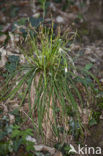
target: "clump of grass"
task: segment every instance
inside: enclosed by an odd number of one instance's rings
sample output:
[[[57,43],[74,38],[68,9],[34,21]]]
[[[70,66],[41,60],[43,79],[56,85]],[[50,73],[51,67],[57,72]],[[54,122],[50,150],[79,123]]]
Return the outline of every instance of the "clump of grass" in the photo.
[[[53,135],[59,138],[60,134],[63,133],[65,137],[65,135],[69,130],[69,116],[72,115],[74,119],[78,122],[80,130],[82,127],[80,116],[79,107],[83,107],[83,100],[81,92],[78,88],[78,83],[80,83],[85,89],[86,94],[88,98],[89,93],[88,91],[88,87],[92,89],[94,85],[90,85],[86,80],[87,76],[94,78],[92,74],[90,74],[87,70],[81,71],[76,68],[72,59],[69,54],[67,46],[67,40],[65,41],[61,36],[59,30],[57,36],[54,36],[52,27],[50,31],[46,29],[41,26],[39,32],[35,32],[35,36],[29,36],[24,48],[21,50],[24,55],[26,61],[22,64],[12,73],[7,81],[6,80],[5,86],[11,85],[2,96],[0,99],[5,100],[9,98],[12,99],[17,94],[20,89],[25,88],[22,95],[20,105],[24,104],[26,97],[28,100],[28,104],[29,114],[33,122],[34,126],[39,132],[43,134],[48,138],[53,138]],[[11,83],[12,80],[12,85]],[[16,86],[15,84],[16,81]]]

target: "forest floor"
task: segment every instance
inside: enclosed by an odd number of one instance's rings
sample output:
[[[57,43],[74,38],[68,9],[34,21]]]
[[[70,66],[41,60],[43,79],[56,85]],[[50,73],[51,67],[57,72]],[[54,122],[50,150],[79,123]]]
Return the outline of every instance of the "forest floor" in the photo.
[[[86,64],[92,64],[91,72],[98,78],[103,87],[103,31],[102,26],[103,28],[103,22],[102,24],[101,19],[95,20],[97,18],[96,16],[97,10],[94,9],[93,13],[89,12],[90,8],[87,4],[81,9],[79,5],[74,3],[68,4],[64,2],[60,3],[59,1],[57,2],[46,2],[46,11],[45,16],[44,25],[49,26],[51,21],[51,16],[56,26],[60,26],[63,33],[68,27],[70,32],[76,32],[77,30],[78,35],[73,41],[73,42],[70,46],[72,53],[71,55],[76,58],[75,61],[75,65],[85,67]],[[22,62],[22,56],[19,52],[19,48],[18,47],[20,42],[22,42],[23,38],[26,34],[25,29],[27,25],[26,24],[28,18],[32,26],[36,27],[43,19],[43,9],[42,4],[38,3],[39,2],[34,3],[28,0],[22,1],[24,0],[13,1],[15,0],[10,0],[9,3],[5,0],[3,1],[1,0],[0,3],[0,59],[1,57],[0,64],[0,82],[1,84],[5,79],[3,75],[7,73],[5,73],[5,65],[8,60],[9,56],[19,56]],[[96,147],[99,146],[103,149],[103,121],[102,123],[103,117],[103,95],[99,95],[101,96],[101,103],[102,107],[101,110],[96,108],[92,105],[92,110],[95,112],[95,116],[99,119],[97,123],[90,127],[87,125],[88,129],[85,133],[85,144]],[[17,122],[21,122],[21,113],[23,116],[27,115],[24,110],[26,109],[26,103],[24,108],[20,113],[17,111],[13,111],[18,108],[19,104],[18,97],[13,100],[0,103],[0,118],[8,124],[8,121],[11,125]],[[25,155],[29,155],[21,148],[16,154],[17,156]],[[30,120],[23,123],[22,128],[28,127],[31,128]],[[89,106],[85,112],[84,119],[85,124],[87,121],[86,113],[88,113],[91,106]],[[58,151],[59,152],[53,152],[54,156],[62,156],[62,152]],[[34,138],[35,138],[39,144],[41,144],[40,140],[36,137],[36,133]],[[47,148],[46,151],[51,152],[48,150],[53,150],[52,146],[51,149]],[[99,24],[98,29],[95,28],[96,24]],[[41,156],[48,155],[41,152]],[[15,152],[12,156],[15,156]],[[94,7],[95,8],[95,4]]]

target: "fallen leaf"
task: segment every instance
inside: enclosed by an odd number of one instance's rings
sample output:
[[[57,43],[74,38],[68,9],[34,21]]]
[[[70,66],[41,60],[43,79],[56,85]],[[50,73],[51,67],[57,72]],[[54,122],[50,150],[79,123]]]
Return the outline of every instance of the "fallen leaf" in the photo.
[[[0,43],[2,43],[6,40],[7,36],[4,34],[5,35],[1,35],[0,38]]]
[[[63,154],[62,153],[58,151],[59,152],[57,152],[52,156],[63,156]]]
[[[0,64],[0,68],[1,68],[6,64],[7,60],[6,54],[6,50],[2,48],[0,48],[1,56]]]

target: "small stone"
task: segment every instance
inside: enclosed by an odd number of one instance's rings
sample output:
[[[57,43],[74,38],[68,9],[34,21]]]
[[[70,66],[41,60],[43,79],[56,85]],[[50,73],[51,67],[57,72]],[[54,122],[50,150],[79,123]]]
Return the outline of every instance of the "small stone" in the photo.
[[[102,82],[103,84],[103,78],[99,80],[101,81],[99,82]]]
[[[41,17],[40,16],[40,13],[38,12],[34,14],[33,13],[32,17],[37,18]]]
[[[100,119],[103,120],[103,113],[101,116],[100,114]]]
[[[41,151],[46,151],[50,153],[52,155],[54,155],[55,151],[55,148],[52,148],[45,145],[34,145],[35,150],[40,152]]]
[[[59,16],[57,16],[56,21],[59,23],[64,23],[64,21],[63,17]]]

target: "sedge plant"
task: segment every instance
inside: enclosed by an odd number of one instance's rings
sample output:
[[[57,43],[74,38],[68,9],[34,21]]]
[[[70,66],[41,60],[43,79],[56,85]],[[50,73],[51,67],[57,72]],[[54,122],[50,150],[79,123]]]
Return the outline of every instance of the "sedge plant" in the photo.
[[[77,83],[81,83],[85,89],[87,97],[89,96],[88,87],[92,89],[94,85],[90,85],[86,80],[88,74],[93,80],[94,76],[87,71],[88,70],[81,71],[76,68],[72,58],[70,56],[69,51],[67,45],[67,40],[64,40],[64,36],[61,36],[59,30],[57,35],[54,35],[52,27],[49,31],[41,26],[38,32],[35,32],[35,36],[28,36],[28,40],[26,42],[25,46],[21,50],[25,58],[25,62],[19,65],[15,71],[11,73],[8,79],[6,80],[3,88],[6,89],[1,96],[0,100],[13,99],[17,95],[19,95],[21,90],[23,96],[18,96],[21,98],[20,107],[24,104],[26,98],[28,101],[28,110],[29,110],[28,114],[32,120],[35,129],[39,132],[44,135],[48,138],[55,136],[54,138],[60,138],[60,133],[63,133],[63,137],[69,130],[69,116],[72,116],[79,124],[79,128],[82,129],[82,125],[81,123],[79,107],[83,107],[83,98],[81,92],[78,87]]]

